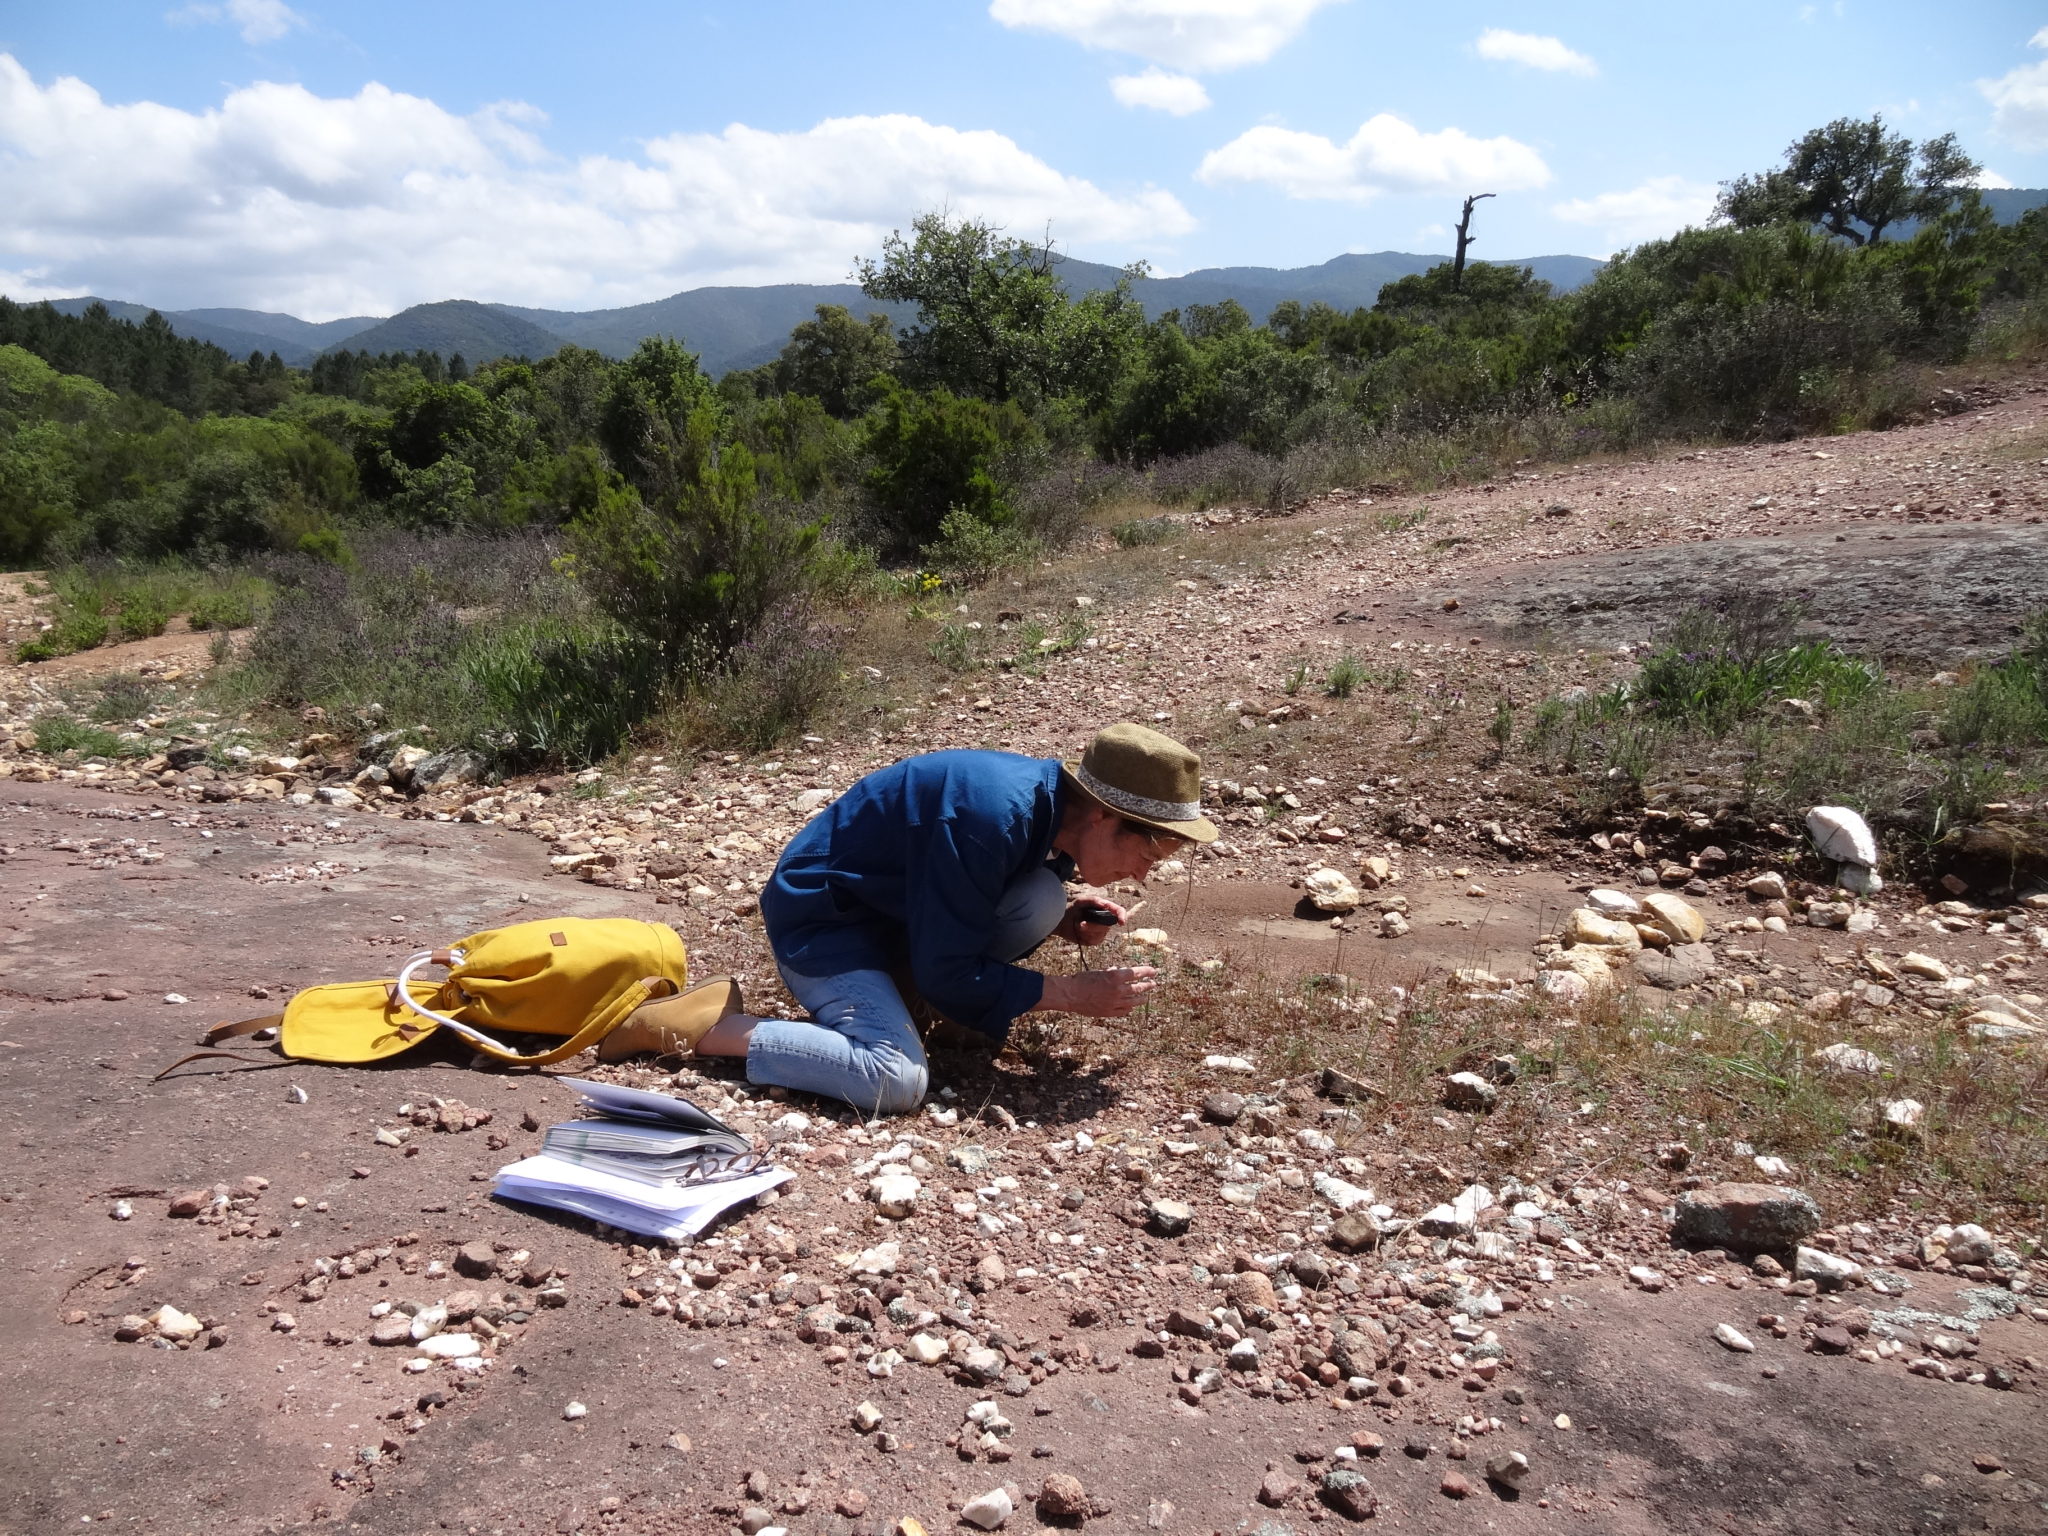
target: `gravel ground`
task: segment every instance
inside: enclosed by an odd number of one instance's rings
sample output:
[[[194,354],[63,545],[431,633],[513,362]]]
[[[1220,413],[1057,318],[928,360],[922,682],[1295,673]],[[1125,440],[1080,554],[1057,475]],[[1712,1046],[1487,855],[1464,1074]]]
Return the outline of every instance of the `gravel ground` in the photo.
[[[1376,995],[1475,962],[1526,988],[1538,945],[1580,890],[1672,866],[1706,919],[1727,1003],[1832,1012],[1847,1033],[1933,1018],[1957,995],[1931,979],[1874,984],[1905,949],[1933,950],[1969,989],[2038,1008],[2042,958],[2022,908],[1937,907],[1896,888],[1863,908],[1864,930],[1762,927],[1734,872],[1690,867],[1713,830],[1658,812],[1586,842],[1526,774],[1462,757],[1460,704],[1505,681],[1598,684],[1625,663],[1590,647],[1641,632],[1566,629],[1589,596],[1634,611],[1682,600],[1690,571],[1808,583],[1813,548],[1856,560],[1855,604],[1920,637],[1886,651],[1929,658],[1996,647],[2013,614],[1971,594],[2017,594],[2039,536],[2043,396],[2027,389],[1987,410],[1889,434],[1567,470],[1433,498],[1334,497],[1281,520],[1212,516],[1173,546],[1066,562],[955,615],[997,645],[1024,619],[1086,615],[1094,644],[930,687],[919,633],[856,701],[869,728],[762,761],[639,763],[624,783],[483,785],[353,807],[310,802],[349,783],[354,760],[322,744],[243,775],[47,764],[23,748],[49,672],[0,675],[15,780],[0,795],[0,1099],[15,1151],[0,1197],[18,1304],[0,1315],[0,1374],[17,1409],[0,1439],[0,1529],[290,1530],[329,1521],[368,1531],[723,1531],[770,1523],[802,1536],[958,1529],[962,1503],[1008,1484],[1014,1531],[1076,1518],[1099,1530],[1292,1532],[1346,1518],[1313,1491],[1354,1456],[1384,1514],[1418,1526],[1596,1530],[2043,1529],[2047,1435],[2037,1411],[2048,1270],[2012,1252],[2032,1227],[1993,1224],[1998,1260],[1944,1258],[1936,1223],[1980,1216],[1904,1198],[1861,1221],[1831,1217],[1813,1241],[1865,1270],[1846,1294],[1671,1243],[1663,1212],[1688,1182],[1760,1176],[1749,1149],[1702,1145],[1685,1172],[1650,1159],[1658,1128],[1588,1115],[1503,1182],[1469,1113],[1347,1107],[1306,1072],[1081,1053],[1044,1066],[941,1053],[931,1113],[871,1131],[825,1107],[754,1095],[726,1075],[616,1069],[621,1079],[684,1091],[777,1149],[799,1181],[683,1254],[489,1202],[486,1178],[572,1104],[561,1085],[422,1058],[371,1071],[299,1066],[148,1082],[206,1024],[505,919],[560,911],[658,916],[683,930],[698,970],[766,971],[751,894],[811,802],[903,752],[969,743],[1064,755],[1105,718],[1149,718],[1201,745],[1219,782],[1225,846],[1147,896],[1181,956],[1241,966],[1246,983],[1342,965]],[[439,1302],[475,1290],[488,1368],[411,1373],[368,1338],[379,1301]],[[1412,932],[1385,939],[1372,901],[1339,932],[1297,908],[1306,872],[1386,856]],[[1340,702],[1287,683],[1348,650],[1406,682]],[[205,1329],[187,1349],[115,1337],[123,1318],[171,1302]],[[868,1177],[888,1160],[922,1183],[916,1215],[891,1222],[867,1203]],[[1386,1211],[1378,1249],[1337,1241],[1347,1186]],[[375,1139],[439,1096],[488,1123]],[[1320,1369],[1351,1334],[1371,1356],[1369,1397]],[[1483,1180],[1492,1206],[1439,1236],[1418,1223]],[[1926,538],[1928,601],[1913,609],[1892,557]],[[946,1342],[945,1364],[869,1366],[923,1333]],[[1533,1464],[1519,1496],[1489,1486],[1484,1464],[1509,1449]],[[985,1449],[962,1426],[983,1399],[1014,1426]],[[1188,1204],[1189,1230],[1160,1236],[1159,1199]],[[1756,1344],[1739,1355],[1712,1341],[1722,1323]],[[883,1415],[867,1435],[849,1422],[864,1399]],[[1259,1356],[1231,1368],[1227,1327]]]

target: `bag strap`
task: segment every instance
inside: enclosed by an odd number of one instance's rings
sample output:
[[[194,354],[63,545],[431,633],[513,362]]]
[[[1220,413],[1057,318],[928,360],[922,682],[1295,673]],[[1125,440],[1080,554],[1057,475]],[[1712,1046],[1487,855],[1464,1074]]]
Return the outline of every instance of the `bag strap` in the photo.
[[[283,1013],[274,1013],[249,1019],[217,1024],[206,1031],[202,1038],[203,1045],[214,1046],[225,1040],[247,1037],[266,1029],[282,1027]],[[181,1057],[151,1078],[152,1083],[160,1081],[178,1068],[194,1060],[216,1058],[237,1060],[256,1066],[268,1067],[286,1064],[284,1058],[264,1059],[231,1051],[201,1050]]]
[[[454,1032],[482,1053],[512,1065],[544,1066],[572,1057],[598,1043],[644,1002],[677,992],[675,981],[662,975],[644,977],[560,1045],[533,1055],[521,1055],[466,1023],[426,1007],[412,996],[411,981],[415,971],[426,965],[449,966],[462,963],[461,950],[423,951],[406,962],[393,986],[393,1003]]]
[[[245,1020],[218,1024],[207,1030],[203,1037],[203,1043],[210,1046],[215,1045],[224,1040],[244,1037],[258,1033],[267,1028],[281,1028],[284,1017],[282,1011]]]

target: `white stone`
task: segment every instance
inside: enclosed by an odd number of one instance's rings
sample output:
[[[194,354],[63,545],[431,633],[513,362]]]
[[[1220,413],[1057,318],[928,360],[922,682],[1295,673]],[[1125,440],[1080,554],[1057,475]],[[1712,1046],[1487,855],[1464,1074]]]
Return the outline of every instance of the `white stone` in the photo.
[[[1341,1211],[1348,1210],[1357,1205],[1370,1205],[1373,1200],[1373,1192],[1326,1173],[1317,1173],[1313,1178],[1312,1183],[1315,1193]]]
[[[1231,1346],[1226,1357],[1226,1362],[1230,1368],[1243,1372],[1256,1371],[1259,1365],[1260,1359],[1258,1347],[1254,1339],[1246,1338],[1238,1341]]]
[[[930,1334],[921,1332],[911,1336],[905,1347],[905,1353],[911,1359],[923,1365],[934,1365],[947,1356],[949,1347],[945,1341]]]
[[[1006,1489],[998,1488],[969,1499],[960,1510],[961,1519],[983,1531],[994,1530],[1002,1526],[1014,1512],[1013,1503]]]
[[[1586,905],[1599,914],[1614,916],[1625,916],[1640,913],[1643,909],[1638,899],[1628,893],[1611,889],[1594,889],[1586,894]]]
[[[1838,1042],[1814,1051],[1809,1058],[1813,1064],[1827,1071],[1843,1074],[1880,1075],[1891,1069],[1891,1065],[1873,1052],[1844,1042]]]
[[[1815,806],[1805,818],[1808,833],[1821,857],[1838,863],[1858,865],[1874,870],[1880,863],[1879,848],[1873,832],[1863,817],[1855,811],[1844,807]]]
[[[448,1318],[447,1307],[437,1304],[422,1309],[413,1316],[410,1326],[410,1337],[414,1342],[423,1341],[437,1334],[446,1323]]]
[[[572,1400],[565,1405],[562,1415],[565,1420],[572,1421],[584,1418],[588,1412],[587,1406],[580,1402]]]
[[[887,1218],[900,1219],[910,1216],[915,1208],[921,1185],[915,1177],[905,1172],[889,1172],[872,1180],[869,1187],[870,1196],[880,1213]]]
[[[894,1273],[900,1261],[901,1253],[900,1244],[890,1241],[862,1251],[851,1259],[848,1267],[855,1273],[870,1275],[884,1275]]]
[[[864,1400],[854,1408],[852,1415],[852,1424],[862,1434],[869,1433],[878,1428],[883,1421],[884,1416],[881,1410],[870,1401]]]
[[[1131,930],[1127,936],[1127,943],[1145,948],[1162,949],[1169,947],[1170,937],[1164,929],[1146,927]]]
[[[1896,1131],[1918,1133],[1926,1113],[1926,1106],[1920,1101],[1908,1097],[1886,1102],[1884,1106],[1884,1116],[1887,1125]]]
[[[1893,967],[1901,974],[1939,982],[1946,982],[1952,978],[1952,972],[1946,964],[1937,958],[1918,952],[1908,952]]]
[[[1333,914],[1345,914],[1355,910],[1363,899],[1360,891],[1350,878],[1340,871],[1326,867],[1314,870],[1304,879],[1304,890],[1310,902],[1320,911]]]
[[[1796,1279],[1813,1281],[1827,1287],[1846,1285],[1863,1274],[1862,1266],[1850,1260],[1818,1249],[1802,1246],[1796,1249],[1794,1272]]]
[[[1716,1324],[1712,1334],[1716,1341],[1731,1351],[1742,1353],[1754,1353],[1755,1346],[1745,1335],[1727,1323]]]
[[[1209,1055],[1202,1060],[1202,1066],[1210,1070],[1249,1074],[1256,1071],[1255,1064],[1248,1059],[1239,1056]]]
[[[1985,1228],[1973,1223],[1965,1223],[1956,1226],[1947,1238],[1946,1249],[1948,1257],[1955,1263],[1986,1264],[1993,1257],[1996,1246],[1995,1241]]]
[[[147,1320],[156,1333],[164,1337],[175,1340],[189,1340],[197,1337],[204,1330],[200,1320],[170,1304],[164,1303],[147,1316]]]
[[[1668,1279],[1660,1272],[1647,1266],[1638,1265],[1630,1268],[1627,1273],[1630,1280],[1644,1290],[1650,1292],[1658,1292],[1665,1288]]]
[[[482,1352],[482,1342],[474,1335],[459,1333],[438,1333],[418,1342],[416,1347],[420,1354],[437,1359],[452,1360],[476,1356]]]

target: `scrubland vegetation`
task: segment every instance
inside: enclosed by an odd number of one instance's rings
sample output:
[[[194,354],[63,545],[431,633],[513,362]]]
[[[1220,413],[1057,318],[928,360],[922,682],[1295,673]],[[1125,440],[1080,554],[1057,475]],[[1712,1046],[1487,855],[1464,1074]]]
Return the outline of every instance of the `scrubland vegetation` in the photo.
[[[1784,169],[1730,184],[1721,222],[1623,253],[1582,290],[1561,297],[1520,268],[1448,265],[1389,285],[1369,311],[1283,303],[1260,323],[1233,301],[1146,318],[1127,284],[1072,300],[1048,251],[973,221],[926,215],[859,272],[869,295],[919,307],[905,331],[822,306],[769,365],[711,380],[681,341],[653,338],[619,361],[574,346],[540,360],[335,353],[302,372],[257,354],[239,362],[167,328],[0,302],[0,564],[50,571],[54,622],[22,660],[155,634],[178,617],[196,628],[252,630],[214,684],[247,708],[323,706],[336,719],[424,720],[512,766],[601,758],[644,728],[694,742],[763,746],[805,725],[838,687],[840,638],[862,609],[890,603],[938,616],[934,591],[974,585],[1088,534],[1130,549],[1172,538],[1171,508],[1281,506],[1331,485],[1421,488],[1486,478],[1510,465],[1694,439],[1769,439],[1887,425],[1925,406],[1929,366],[2030,354],[2048,323],[2048,210],[1999,228],[1960,182],[1975,169],[1947,144],[1849,136],[1891,198],[1842,194],[1795,144]],[[1638,701],[1596,700],[1526,726],[1533,751],[1642,757],[1679,730],[1749,716],[1748,693],[1812,684],[1824,708],[1879,680],[1813,646],[1680,669]]]

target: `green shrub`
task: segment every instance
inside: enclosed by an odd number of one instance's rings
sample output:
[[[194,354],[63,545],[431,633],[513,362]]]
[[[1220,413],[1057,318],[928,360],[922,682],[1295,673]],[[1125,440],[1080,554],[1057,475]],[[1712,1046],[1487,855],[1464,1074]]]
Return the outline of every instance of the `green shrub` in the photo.
[[[241,629],[255,623],[267,593],[262,583],[252,579],[229,581],[200,593],[194,597],[188,617],[189,626],[196,631]]]
[[[843,684],[838,633],[817,621],[802,603],[792,603],[772,614],[732,654],[725,665],[697,683],[691,701],[691,735],[709,745],[744,751],[763,751],[808,729],[839,693]]]
[[[546,762],[578,767],[613,755],[657,705],[664,679],[659,656],[650,645],[611,624],[569,621],[549,617],[524,620],[475,635],[460,664],[475,688],[501,763],[512,770]]]
[[[1356,658],[1348,654],[1341,657],[1329,670],[1324,681],[1324,691],[1328,696],[1336,698],[1349,698],[1366,679],[1366,670]]]
[[[873,461],[864,481],[882,517],[881,533],[887,542],[918,548],[940,537],[948,515],[959,510],[988,525],[1006,523],[1011,517],[1004,463],[1022,441],[1034,435],[1030,423],[1016,406],[957,397],[943,388],[920,394],[892,385],[869,425],[867,447]]]
[[[1131,548],[1163,544],[1179,536],[1180,528],[1168,517],[1152,517],[1126,521],[1115,525],[1111,530],[1113,539],[1120,547]]]
[[[122,594],[116,610],[116,623],[122,640],[135,640],[155,637],[163,633],[172,615],[171,608],[163,592],[146,587],[137,587]]]
[[[1795,697],[1836,711],[1863,699],[1879,681],[1880,673],[1871,664],[1843,655],[1828,639],[1796,640],[1797,610],[1767,600],[1736,598],[1690,611],[1675,623],[1664,643],[1646,659],[1630,693],[1658,718],[1710,734],[1721,734],[1741,720]]]
[[[628,487],[607,488],[595,510],[570,526],[569,533],[577,582],[617,623],[654,646],[672,676],[702,675],[717,669],[777,608],[801,598],[851,569],[808,510],[760,493],[750,450],[734,443],[669,501],[651,507]]]
[[[17,647],[16,658],[22,662],[42,661],[97,647],[105,642],[110,631],[109,621],[99,613],[65,608],[51,628],[38,637]]]
[[[130,754],[133,748],[119,740],[113,732],[68,715],[44,715],[34,722],[35,749],[50,756],[74,751],[82,757],[113,758]]]
[[[961,508],[948,513],[940,525],[940,537],[924,547],[923,554],[928,563],[960,584],[972,586],[985,582],[1000,570],[1035,558],[1039,551],[1037,542],[1017,528],[993,525]]]

